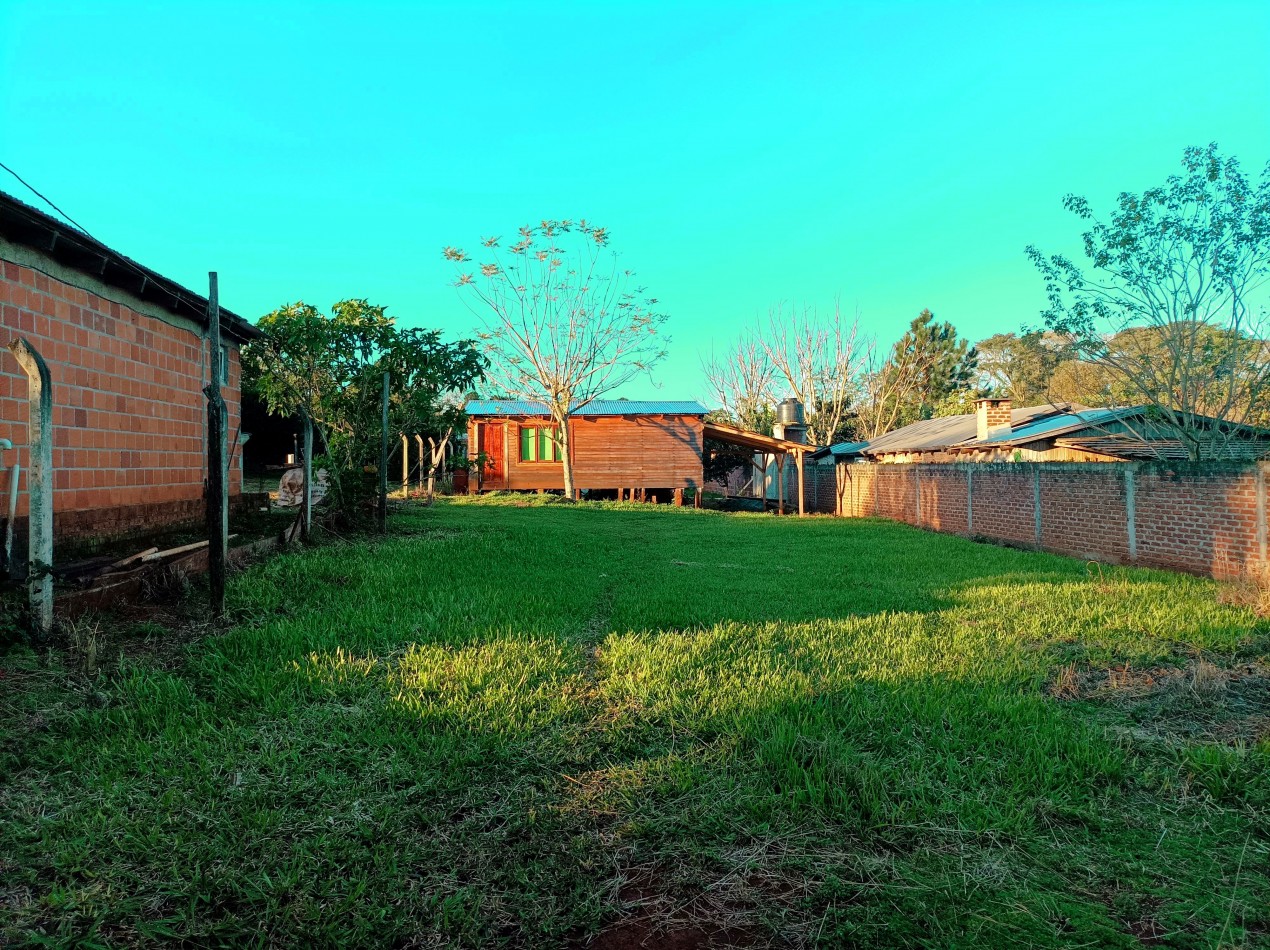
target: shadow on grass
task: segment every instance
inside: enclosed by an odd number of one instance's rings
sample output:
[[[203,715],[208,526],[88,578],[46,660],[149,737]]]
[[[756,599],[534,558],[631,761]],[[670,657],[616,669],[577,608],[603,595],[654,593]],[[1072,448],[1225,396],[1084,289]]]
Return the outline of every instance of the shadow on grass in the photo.
[[[1111,572],[1115,586],[1099,588],[1077,561],[987,547],[897,526],[560,506],[537,509],[443,506],[406,515],[411,535],[287,554],[236,579],[231,597],[241,625],[196,647],[180,670],[127,665],[103,702],[61,716],[20,755],[0,802],[16,818],[0,836],[18,929],[123,942],[189,941],[490,946],[555,946],[656,906],[646,932],[742,933],[752,942],[909,945],[1131,945],[1146,919],[1180,946],[1203,944],[1206,929],[1238,936],[1266,923],[1265,840],[1250,841],[1246,800],[1219,804],[1186,788],[1184,772],[1146,760],[1128,743],[1044,694],[1055,643],[1135,655],[1182,648],[1221,649],[1247,632],[1247,613],[1217,606],[1206,583],[1144,572]]]

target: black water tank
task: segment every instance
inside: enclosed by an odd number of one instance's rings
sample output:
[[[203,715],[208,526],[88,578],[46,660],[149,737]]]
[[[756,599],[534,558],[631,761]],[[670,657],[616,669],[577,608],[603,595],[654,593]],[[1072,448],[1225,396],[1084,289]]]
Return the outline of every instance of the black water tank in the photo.
[[[780,402],[776,408],[776,422],[785,425],[801,425],[805,422],[802,402],[795,398],[789,397]]]

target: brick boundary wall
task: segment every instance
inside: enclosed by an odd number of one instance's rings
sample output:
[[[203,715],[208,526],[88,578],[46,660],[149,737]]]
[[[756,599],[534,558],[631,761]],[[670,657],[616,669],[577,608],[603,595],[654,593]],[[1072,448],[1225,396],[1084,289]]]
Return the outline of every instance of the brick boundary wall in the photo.
[[[34,250],[0,241],[0,346],[17,337],[27,338],[48,364],[53,388],[54,535],[58,539],[130,535],[183,523],[202,516],[206,462],[206,404],[202,389],[210,369],[205,328],[60,264]],[[20,463],[23,469],[18,513],[21,521],[27,512],[26,475],[29,463],[27,378],[7,351],[0,349],[0,436],[12,439],[16,450],[6,453],[5,464]],[[223,392],[228,408],[231,495],[241,492],[239,446],[232,443],[239,430],[239,364],[237,346],[227,341],[229,373]],[[7,499],[8,473],[0,475],[0,488]]]
[[[885,517],[932,530],[1104,562],[1164,568],[1227,579],[1263,568],[1267,560],[1267,475],[1270,463],[1140,462],[1136,463],[1049,463],[841,464],[837,466],[836,513],[848,517]]]
[[[836,467],[832,462],[807,460],[804,465],[804,503],[807,513],[828,514],[835,514],[837,509],[837,488]],[[796,512],[798,504],[798,486],[797,469],[791,455],[786,464],[784,482],[785,501],[787,510]]]

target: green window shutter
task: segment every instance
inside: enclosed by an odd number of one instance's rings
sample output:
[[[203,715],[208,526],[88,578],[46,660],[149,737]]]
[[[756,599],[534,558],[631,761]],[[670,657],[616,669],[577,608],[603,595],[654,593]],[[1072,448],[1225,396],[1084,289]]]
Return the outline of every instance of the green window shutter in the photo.
[[[536,430],[528,427],[521,427],[520,433],[521,437],[521,461],[531,461],[535,460],[535,452],[534,454]]]
[[[538,458],[543,461],[554,461],[553,447],[551,439],[551,430],[546,428],[538,429]]]

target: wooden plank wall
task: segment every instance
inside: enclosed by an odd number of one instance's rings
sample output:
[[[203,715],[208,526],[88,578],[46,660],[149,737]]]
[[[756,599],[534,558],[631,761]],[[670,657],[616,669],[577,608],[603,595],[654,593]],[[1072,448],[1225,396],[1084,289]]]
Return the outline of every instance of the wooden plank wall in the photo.
[[[583,489],[656,488],[665,489],[690,488],[702,485],[703,420],[698,416],[672,415],[643,415],[639,416],[582,416],[571,419],[572,448],[576,487]],[[507,476],[500,484],[486,480],[482,488],[515,490],[560,489],[564,486],[561,463],[520,461],[520,427],[547,425],[546,420],[532,417],[476,418],[469,421],[469,446],[479,446],[477,427],[506,425]]]

